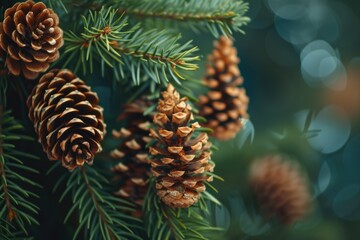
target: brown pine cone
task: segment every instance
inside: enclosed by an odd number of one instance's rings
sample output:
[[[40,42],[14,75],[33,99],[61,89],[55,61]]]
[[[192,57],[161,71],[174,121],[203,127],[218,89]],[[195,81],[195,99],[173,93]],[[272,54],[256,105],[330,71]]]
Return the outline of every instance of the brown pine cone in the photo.
[[[290,162],[282,156],[278,155],[268,156],[260,160],[255,162],[252,166],[250,174],[250,181],[251,187],[260,205],[268,216],[276,216],[283,224],[290,224],[304,217],[309,211],[311,199],[306,179],[301,175],[298,166],[294,162]]]
[[[213,129],[213,137],[223,141],[228,140],[235,137],[242,127],[242,123],[241,118],[248,118],[247,110],[249,101],[244,88],[240,88],[237,86],[243,83],[243,79],[240,74],[240,71],[237,65],[240,61],[237,55],[237,51],[233,44],[232,40],[223,36],[214,44],[215,48],[210,56],[208,56],[207,75],[204,79],[205,84],[211,89],[206,95],[199,96],[200,104],[200,115],[207,119],[207,123],[203,124],[205,126]]]
[[[162,93],[163,99],[160,99],[157,108],[158,112],[154,115],[154,123],[157,127],[150,130],[150,135],[156,139],[156,143],[149,149],[153,157],[151,161],[151,169],[153,174],[156,178],[156,185],[157,193],[160,198],[166,205],[177,208],[186,208],[192,205],[198,201],[200,197],[200,193],[205,191],[204,181],[212,181],[212,177],[208,173],[213,171],[214,165],[209,162],[211,155],[210,148],[211,144],[206,133],[201,133],[195,136],[194,130],[200,126],[197,122],[190,124],[190,122],[193,118],[191,107],[186,103],[188,98],[180,98],[179,94],[172,85],[168,85],[167,90]]]
[[[28,79],[33,79],[37,78],[40,72],[44,72],[48,69],[50,64],[59,58],[59,53],[58,49],[63,45],[63,31],[58,27],[59,19],[52,9],[47,8],[44,3],[40,2],[36,3],[30,0],[16,4],[5,11],[4,20],[0,24],[0,51],[6,52],[6,64],[11,74],[18,76],[21,74]]]
[[[29,109],[29,117],[34,124],[35,131],[38,135],[38,139],[47,155],[50,160],[61,160],[63,166],[71,170],[86,163],[92,164],[93,160],[95,154],[101,151],[100,143],[104,136],[105,132],[105,125],[103,121],[103,110],[99,105],[99,100],[97,94],[91,91],[89,87],[69,70],[53,70],[42,76],[38,84],[34,89],[27,101],[27,105]]]
[[[139,99],[132,103],[123,105],[123,113],[119,116],[118,120],[127,120],[126,127],[120,129],[119,131],[113,130],[113,134],[114,138],[122,138],[123,140],[119,146],[110,153],[111,158],[122,160],[111,169],[116,173],[116,180],[118,180],[119,190],[115,194],[133,201],[138,207],[137,216],[141,216],[141,207],[148,189],[148,181],[150,174],[150,163],[147,145],[151,140],[149,136],[149,129],[152,119],[151,115],[144,116],[144,112],[151,104],[151,102],[143,99]]]

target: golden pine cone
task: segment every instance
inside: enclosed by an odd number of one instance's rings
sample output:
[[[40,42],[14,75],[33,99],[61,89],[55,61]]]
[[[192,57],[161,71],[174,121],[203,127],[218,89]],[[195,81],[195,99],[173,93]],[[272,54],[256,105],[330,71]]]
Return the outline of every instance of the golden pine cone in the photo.
[[[63,30],[58,26],[59,19],[52,9],[46,7],[44,3],[40,2],[36,3],[30,0],[25,2],[17,3],[5,11],[4,20],[0,24],[0,50],[6,53],[6,64],[11,74],[18,76],[22,74],[26,79],[33,79],[37,78],[40,72],[44,72],[48,69],[50,64],[59,58],[59,53],[58,49],[63,45]]]
[[[240,61],[237,55],[237,51],[233,44],[232,40],[223,36],[214,44],[215,48],[210,56],[208,56],[207,75],[204,79],[205,84],[211,89],[206,95],[199,96],[200,104],[200,115],[206,118],[208,122],[203,125],[212,129],[213,129],[213,136],[218,139],[224,141],[235,137],[242,127],[242,122],[240,118],[248,118],[247,110],[249,101],[244,88],[237,87],[244,82],[237,65]]]
[[[278,155],[269,156],[257,161],[252,165],[250,175],[250,181],[251,187],[260,205],[268,216],[276,216],[283,224],[290,224],[304,217],[309,210],[311,199],[306,179],[301,175],[298,167],[295,163],[287,160],[282,156]]]
[[[194,204],[199,200],[201,192],[205,191],[204,181],[212,181],[212,177],[207,174],[213,171],[214,165],[209,162],[211,155],[210,148],[211,144],[206,133],[202,133],[195,136],[194,131],[201,126],[197,122],[190,124],[190,122],[193,118],[191,108],[187,103],[187,98],[181,98],[178,92],[169,84],[166,91],[162,92],[162,97],[159,101],[156,114],[153,121],[157,128],[150,128],[150,135],[156,139],[156,143],[150,148],[150,152],[153,157],[151,161],[151,170],[156,179],[156,185],[157,193],[160,198],[166,205],[177,208],[186,208]]]
[[[137,216],[141,215],[141,207],[148,189],[148,181],[150,174],[150,163],[148,150],[146,146],[151,140],[149,136],[149,129],[152,119],[151,115],[144,116],[144,112],[152,103],[143,99],[139,99],[132,103],[123,105],[123,113],[119,116],[118,120],[127,120],[126,127],[120,129],[119,131],[113,130],[113,134],[114,138],[122,138],[123,140],[119,146],[110,153],[111,158],[122,160],[111,169],[116,173],[116,180],[118,180],[119,190],[115,194],[133,201],[138,207],[138,212]]]
[[[27,101],[27,105],[29,109],[29,117],[32,121],[40,143],[41,143],[50,160],[61,160],[63,166],[71,170],[86,163],[92,164],[93,160],[95,154],[101,151],[100,143],[104,136],[105,132],[105,125],[103,121],[103,110],[99,105],[99,100],[97,94],[91,91],[89,87],[69,70],[53,70],[42,76],[38,84],[33,90]]]

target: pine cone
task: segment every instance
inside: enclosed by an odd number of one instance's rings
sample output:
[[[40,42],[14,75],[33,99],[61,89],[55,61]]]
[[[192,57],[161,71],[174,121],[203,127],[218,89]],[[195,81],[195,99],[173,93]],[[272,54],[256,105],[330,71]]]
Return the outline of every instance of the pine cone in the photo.
[[[151,135],[158,141],[150,148],[150,152],[153,156],[151,163],[151,169],[153,174],[156,178],[156,184],[157,194],[164,203],[172,207],[179,208],[186,208],[194,204],[199,200],[201,192],[205,191],[204,181],[212,181],[212,177],[207,175],[208,172],[212,172],[214,168],[213,164],[209,162],[211,151],[210,152],[211,143],[208,143],[208,137],[206,133],[202,133],[194,137],[194,130],[200,126],[197,122],[190,124],[192,117],[191,107],[187,103],[187,98],[180,98],[179,94],[172,85],[169,85],[166,91],[162,93],[163,100],[160,98],[157,109],[158,111],[154,117],[154,124],[158,126],[154,129],[150,129]]]
[[[99,101],[97,94],[91,91],[89,87],[69,70],[53,70],[42,76],[38,84],[34,89],[27,101],[27,105],[29,109],[29,117],[32,121],[40,143],[41,143],[50,160],[61,160],[63,166],[71,170],[86,163],[92,164],[94,155],[101,150],[100,142],[105,134],[105,125],[103,121],[103,109],[98,105]]]
[[[283,156],[276,155],[274,156],[268,156],[261,160],[255,162],[252,166],[250,176],[250,183],[253,191],[260,205],[268,216],[276,216],[283,224],[290,224],[304,217],[309,210],[311,198],[305,178],[300,173],[298,167],[295,163],[285,160]]]
[[[236,48],[233,45],[233,41],[223,36],[219,41],[215,42],[215,48],[212,53],[208,58],[209,62],[207,66],[207,75],[204,80],[205,84],[211,89],[208,93],[199,97],[200,103],[200,115],[205,117],[208,121],[203,125],[212,129],[213,129],[213,137],[224,141],[235,137],[242,127],[242,122],[240,118],[248,118],[247,110],[249,101],[244,88],[240,88],[237,86],[243,83],[243,79],[240,74],[240,71],[237,65],[239,61]]]
[[[123,138],[122,143],[114,150],[110,154],[112,158],[122,160],[111,169],[117,174],[116,180],[118,178],[119,190],[115,194],[124,198],[128,198],[138,206],[137,216],[141,215],[141,207],[148,189],[148,181],[150,174],[150,163],[148,154],[148,150],[146,146],[151,140],[149,136],[149,129],[152,119],[151,115],[143,116],[144,112],[151,104],[151,102],[141,99],[132,103],[124,105],[123,109],[123,113],[119,116],[118,120],[122,120],[126,119],[127,123],[125,128],[121,128],[119,131],[113,130],[113,134],[114,138]]]
[[[52,9],[47,8],[44,3],[40,2],[36,3],[30,0],[22,3],[17,3],[12,7],[6,10],[4,20],[0,24],[0,51],[3,51],[7,54],[6,59],[6,64],[11,74],[18,76],[21,74],[28,79],[33,79],[37,78],[40,72],[44,72],[49,68],[49,64],[55,61],[59,58],[59,53],[58,49],[63,45],[63,31],[58,27],[59,19]]]

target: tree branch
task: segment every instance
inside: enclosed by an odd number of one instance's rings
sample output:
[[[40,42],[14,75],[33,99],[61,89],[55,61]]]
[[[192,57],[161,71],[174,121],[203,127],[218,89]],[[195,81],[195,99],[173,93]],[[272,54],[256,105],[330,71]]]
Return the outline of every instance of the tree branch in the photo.
[[[2,182],[5,202],[7,207],[8,212],[7,217],[10,222],[16,217],[16,212],[13,210],[12,205],[10,201],[10,196],[8,190],[8,186],[6,180],[5,165],[4,161],[3,154],[4,153],[2,145],[3,145],[3,140],[1,136],[2,134],[2,119],[4,110],[2,104],[0,104],[0,174]]]
[[[180,239],[174,227],[174,223],[172,221],[170,216],[171,212],[170,214],[168,207],[164,205],[165,204],[161,202],[160,204],[165,214],[164,215],[165,219],[166,217],[167,224],[170,230],[171,234],[175,239],[176,240],[180,240]]]
[[[101,208],[100,208],[98,200],[95,195],[91,185],[90,185],[88,177],[87,178],[85,167],[81,167],[81,169],[80,171],[85,181],[85,184],[88,192],[93,202],[96,209],[99,214],[101,221],[105,224],[103,225],[107,228],[110,235],[111,240],[115,240],[116,238],[114,235],[113,231],[112,233],[112,228],[110,227],[106,218]]]
[[[148,60],[150,59],[156,61],[167,62],[171,63],[171,64],[173,68],[177,65],[184,65],[186,61],[179,59],[171,58],[159,55],[151,54],[150,53],[138,50],[134,50],[130,48],[124,46],[119,43],[120,42],[114,41],[112,41],[108,43],[121,54],[138,56],[142,56],[144,59]],[[106,25],[99,33],[91,35],[91,37],[87,39],[83,39],[85,40],[79,44],[85,48],[89,48],[89,42],[94,41],[99,41],[101,37],[105,37],[104,36],[109,34],[112,32],[111,27],[107,26]]]
[[[107,65],[113,69],[116,80],[124,80],[124,69],[129,72],[134,85],[139,85],[144,78],[143,74],[146,74],[146,79],[152,79],[154,83],[160,84],[172,80],[181,85],[180,79],[184,79],[181,71],[192,71],[198,69],[198,65],[193,62],[199,60],[199,56],[194,55],[198,48],[192,46],[190,41],[185,43],[179,43],[180,35],[175,35],[169,31],[153,29],[149,30],[145,30],[138,24],[131,27],[126,27],[128,24],[127,18],[118,15],[116,10],[109,8],[103,8],[99,11],[90,11],[86,17],[83,17],[83,23],[76,32],[69,31],[65,33],[66,48],[65,52],[66,58],[63,68],[70,64],[76,66],[74,70],[76,72],[81,66],[84,74],[92,73],[96,62],[100,62],[101,72],[105,72],[104,66]]]
[[[222,15],[209,15],[204,13],[204,14],[189,13],[185,14],[181,13],[156,12],[146,11],[135,9],[130,9],[125,8],[121,9],[117,9],[119,14],[123,14],[125,13],[129,15],[133,15],[137,17],[163,18],[164,19],[182,21],[226,21],[230,23],[233,22],[232,18],[236,16],[236,13],[235,13],[231,11],[227,12]]]
[[[76,228],[73,239],[80,238],[79,234],[84,230],[86,235],[91,239],[107,239],[111,240],[124,239],[140,239],[134,236],[134,229],[139,228],[139,220],[134,218],[130,215],[124,214],[124,210],[129,211],[134,211],[133,205],[127,201],[114,197],[109,187],[107,177],[103,176],[93,167],[87,165],[81,167],[59,179],[53,191],[57,191],[58,187],[65,181],[65,188],[60,198],[60,203],[70,192],[73,202],[73,206],[69,210],[64,220],[65,224],[76,211],[79,224]]]
[[[251,20],[245,16],[248,10],[248,4],[241,0],[214,0],[210,1],[206,0],[190,0],[186,2],[182,0],[172,0],[174,1],[164,0],[153,1],[141,0],[135,1],[131,0],[115,1],[111,2],[114,7],[118,7],[118,14],[125,14],[137,19],[137,21],[141,20],[145,21],[149,20],[161,20],[159,21],[154,21],[157,25],[170,27],[166,23],[173,22],[186,23],[186,26],[192,30],[202,32],[207,29],[209,31],[216,37],[223,35],[231,36],[233,31],[243,32],[241,28]]]

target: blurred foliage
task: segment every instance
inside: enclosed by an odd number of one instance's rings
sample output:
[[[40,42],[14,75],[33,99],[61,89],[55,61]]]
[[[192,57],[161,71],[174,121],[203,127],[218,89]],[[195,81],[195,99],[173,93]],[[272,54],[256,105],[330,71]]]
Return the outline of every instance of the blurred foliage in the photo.
[[[252,20],[246,30],[246,36],[235,35],[236,43],[241,60],[240,67],[245,80],[244,84],[250,99],[249,113],[251,122],[254,127],[254,139],[251,145],[251,134],[241,132],[248,141],[239,149],[239,141],[244,141],[240,136],[230,143],[220,143],[219,150],[214,156],[214,160],[217,164],[217,173],[225,178],[225,183],[221,187],[215,184],[220,191],[220,198],[229,213],[229,228],[224,239],[277,239],[296,240],[300,239],[321,240],[325,239],[338,240],[356,239],[360,234],[358,226],[360,222],[359,186],[360,180],[354,169],[358,169],[357,158],[359,151],[357,151],[360,121],[360,102],[357,98],[360,94],[360,89],[357,85],[360,81],[359,66],[357,58],[360,51],[360,30],[353,27],[360,24],[360,5],[358,1],[282,1],[263,0],[250,2],[249,14]],[[268,153],[282,152],[299,161],[310,180],[311,190],[314,195],[315,205],[311,214],[303,221],[291,227],[282,227],[261,217],[247,184],[248,170],[252,161]],[[331,56],[339,60],[345,70],[347,86],[343,89],[329,86],[325,84],[315,87],[305,80],[301,55],[304,48],[310,43],[319,39],[329,44],[336,54]],[[283,34],[291,32],[291,28],[296,29],[295,39],[308,40],[300,44]],[[332,104],[342,111],[326,115],[322,111]],[[204,42],[201,51],[206,52],[211,51],[212,45]],[[312,57],[312,66],[320,66],[320,60]],[[215,216],[226,220],[225,214],[221,212]],[[346,138],[347,123],[350,123],[350,134]],[[309,131],[305,131],[307,117],[312,118],[307,127]],[[319,28],[307,35],[312,28],[311,24]],[[195,44],[207,37],[203,36],[196,39]],[[333,76],[320,80],[324,83]],[[345,77],[340,75],[334,79],[342,79]],[[352,35],[345,34],[351,29]],[[324,154],[323,149],[331,149]],[[335,17],[335,22],[330,22]],[[331,53],[331,49],[325,49]],[[287,7],[292,4],[293,8]]]

